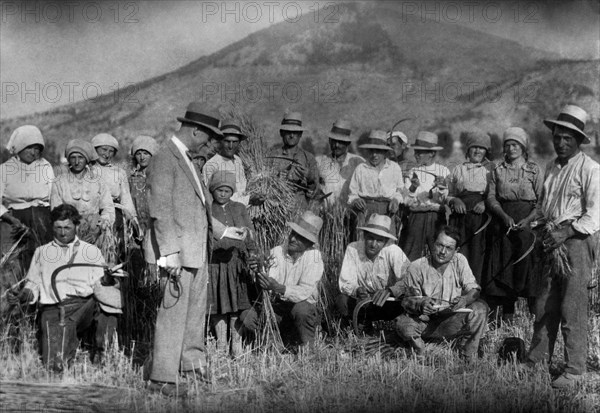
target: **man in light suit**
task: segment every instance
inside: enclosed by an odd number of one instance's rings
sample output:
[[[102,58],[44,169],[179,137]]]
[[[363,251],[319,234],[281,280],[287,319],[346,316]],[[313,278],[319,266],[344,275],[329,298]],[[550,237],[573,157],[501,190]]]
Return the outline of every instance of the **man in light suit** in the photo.
[[[188,107],[185,116],[176,118],[182,123],[180,129],[159,151],[148,168],[147,179],[149,189],[148,198],[156,256],[161,267],[161,283],[163,294],[157,317],[149,389],[167,396],[184,397],[187,392],[186,386],[180,383],[178,373],[191,374],[202,380],[207,379],[204,337],[210,243],[211,237],[222,237],[237,233],[235,228],[213,227],[210,212],[212,198],[204,185],[200,169],[192,161],[194,155],[212,144],[213,139],[222,139],[218,118],[205,114],[201,103],[193,102]]]

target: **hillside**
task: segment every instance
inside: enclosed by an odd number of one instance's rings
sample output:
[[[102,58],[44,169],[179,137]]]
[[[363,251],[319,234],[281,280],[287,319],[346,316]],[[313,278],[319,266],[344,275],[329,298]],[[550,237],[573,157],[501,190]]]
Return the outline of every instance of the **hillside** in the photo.
[[[178,127],[175,117],[182,114],[190,100],[202,100],[213,110],[227,110],[232,100],[264,124],[273,144],[278,141],[277,126],[285,109],[302,110],[310,137],[318,151],[325,147],[322,137],[336,118],[350,117],[360,132],[371,128],[388,128],[399,118],[409,114],[416,119],[403,125],[411,138],[420,129],[448,130],[456,137],[461,129],[475,123],[497,133],[509,124],[518,124],[532,130],[540,127],[540,118],[555,115],[565,102],[579,103],[593,113],[596,130],[598,125],[599,78],[597,61],[582,62],[556,61],[552,55],[521,46],[517,43],[455,25],[433,22],[423,23],[409,16],[403,18],[397,7],[390,6],[391,2],[343,4],[336,23],[315,22],[314,18],[305,18],[294,24],[283,22],[253,34],[211,55],[202,57],[183,67],[115,93],[61,107],[47,112],[1,121],[0,128],[1,141],[5,143],[15,127],[28,123],[38,125],[49,142],[48,155],[61,153],[67,140],[75,137],[90,138],[98,132],[110,132],[123,142],[125,148],[138,134],[149,134],[162,140]]]

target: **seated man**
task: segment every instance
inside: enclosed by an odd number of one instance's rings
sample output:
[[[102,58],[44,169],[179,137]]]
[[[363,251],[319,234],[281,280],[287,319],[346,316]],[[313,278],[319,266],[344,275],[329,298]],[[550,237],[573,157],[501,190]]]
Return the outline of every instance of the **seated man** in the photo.
[[[279,321],[281,320],[281,330],[284,341],[291,341],[298,336],[302,346],[314,343],[316,328],[320,321],[316,304],[318,299],[318,285],[325,270],[320,251],[315,248],[322,225],[322,219],[307,210],[296,222],[287,224],[292,230],[286,243],[271,249],[272,266],[268,269],[268,274],[258,271],[258,282],[263,289],[273,291],[276,297],[273,307]],[[257,317],[254,315],[246,318],[251,319]],[[285,331],[288,326],[291,331]]]
[[[467,362],[476,359],[479,342],[484,332],[489,308],[485,302],[479,299],[480,287],[477,283],[465,257],[457,251],[461,241],[459,232],[454,227],[444,226],[435,232],[432,256],[418,259],[409,265],[403,280],[392,291],[396,297],[405,294],[401,304],[407,312],[396,319],[396,330],[400,337],[408,343],[417,355],[422,355],[424,348],[423,339],[446,339],[461,338],[460,354]]]
[[[123,275],[122,272],[111,274],[107,271],[103,257],[99,249],[93,245],[80,240],[76,235],[81,216],[73,205],[63,204],[50,211],[54,240],[37,248],[27,275],[24,287],[20,292],[10,290],[7,298],[10,303],[39,303],[42,335],[41,340],[43,363],[57,371],[61,371],[74,356],[79,343],[78,337],[95,325],[95,350],[102,350],[107,339],[111,339],[116,329],[117,323],[116,314],[121,313],[121,294],[112,275]]]
[[[381,300],[374,300],[377,310],[369,313],[369,319],[387,319],[386,314],[391,311],[395,311],[393,316],[397,316],[399,311],[388,306],[384,309],[382,308],[390,294],[384,291],[399,281],[409,262],[403,251],[394,243],[397,239],[391,232],[392,219],[388,216],[373,214],[365,227],[357,228],[363,231],[364,240],[353,242],[347,246],[339,278],[340,293],[336,304],[341,315],[346,318],[351,317],[357,302],[365,298],[373,296],[378,297],[382,294],[388,294]]]

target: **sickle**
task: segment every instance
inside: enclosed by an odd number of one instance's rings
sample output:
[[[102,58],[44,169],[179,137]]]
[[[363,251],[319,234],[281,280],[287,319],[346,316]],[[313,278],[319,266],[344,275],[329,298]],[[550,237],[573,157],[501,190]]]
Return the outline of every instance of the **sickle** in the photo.
[[[473,235],[476,235],[483,231],[490,223],[492,219],[491,215],[486,213],[487,217],[486,221],[485,222]]]
[[[516,265],[518,263],[528,256],[533,250],[534,249],[537,238],[536,234],[532,232],[528,231],[533,237],[533,239],[530,246],[528,248],[523,255],[520,256],[517,260],[513,262],[512,266]]]
[[[358,320],[358,316],[361,309],[366,306],[372,303],[372,299],[371,297],[367,297],[358,302],[353,312],[352,322],[353,324],[353,328],[356,335],[359,335]]]
[[[391,134],[396,126],[400,124],[405,121],[410,120],[414,120],[414,118],[410,117],[406,118],[401,119],[395,123],[392,127],[389,132]]]

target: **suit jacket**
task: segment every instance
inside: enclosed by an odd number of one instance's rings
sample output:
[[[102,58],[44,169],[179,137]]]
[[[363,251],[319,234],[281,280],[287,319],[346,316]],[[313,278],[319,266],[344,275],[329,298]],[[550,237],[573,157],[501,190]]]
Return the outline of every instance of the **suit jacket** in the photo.
[[[152,159],[147,171],[148,197],[148,204],[152,227],[151,235],[155,256],[147,260],[154,263],[161,256],[179,253],[182,266],[190,268],[200,268],[208,263],[213,233],[211,214],[212,197],[204,185],[200,169],[195,167],[202,187],[199,188],[189,167],[186,160],[172,140],[169,140]],[[215,235],[220,237],[222,233],[222,226],[219,226]],[[200,193],[202,189],[205,199],[203,204]]]

